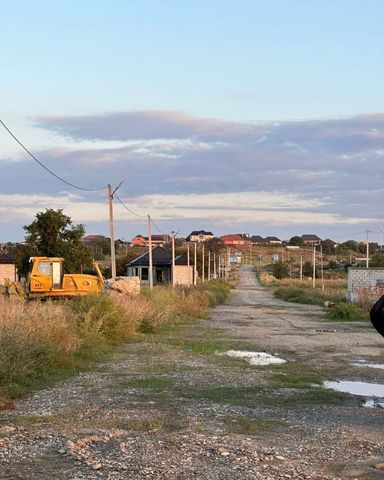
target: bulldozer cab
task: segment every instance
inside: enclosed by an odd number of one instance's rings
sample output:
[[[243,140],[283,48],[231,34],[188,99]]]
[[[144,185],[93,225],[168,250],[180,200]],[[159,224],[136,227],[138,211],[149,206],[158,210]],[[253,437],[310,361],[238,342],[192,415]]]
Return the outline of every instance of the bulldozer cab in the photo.
[[[62,264],[63,260],[62,258],[33,257],[29,260],[33,262],[32,270],[30,276],[30,292],[39,291],[45,291],[53,289],[58,289],[62,288],[63,274]]]
[[[100,293],[104,284],[104,279],[97,264],[94,265],[98,276],[83,274],[63,274],[63,258],[53,257],[31,257],[32,269],[29,277],[28,288],[28,294],[29,298],[72,298],[81,295],[86,295],[92,293]]]

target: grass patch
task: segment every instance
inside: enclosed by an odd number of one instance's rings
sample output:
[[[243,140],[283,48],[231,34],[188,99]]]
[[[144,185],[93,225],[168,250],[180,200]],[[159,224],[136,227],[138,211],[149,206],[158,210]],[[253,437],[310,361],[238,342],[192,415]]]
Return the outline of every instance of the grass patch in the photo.
[[[272,431],[283,425],[283,423],[277,420],[271,420],[259,418],[253,418],[246,416],[239,415],[237,416],[228,416],[224,418],[224,424],[227,432],[231,434],[236,434],[257,435],[268,431]]]
[[[231,385],[233,386],[216,386],[198,389],[187,392],[183,392],[183,394],[197,400],[205,401],[209,401],[213,403],[237,405],[254,405],[255,401],[255,396],[258,396],[263,388],[257,385],[245,386],[247,387]]]
[[[21,426],[26,427],[42,424],[47,424],[56,423],[63,420],[61,416],[53,415],[46,414],[44,415],[31,415],[19,416],[12,419],[12,423],[17,426]]]
[[[117,385],[129,388],[149,389],[158,391],[162,391],[167,389],[173,386],[174,382],[170,379],[162,377],[149,377],[145,378],[132,378],[122,381],[118,382]]]
[[[327,315],[328,319],[342,322],[345,321],[369,321],[369,313],[357,304],[351,303],[336,303],[332,308],[328,310]]]
[[[324,301],[335,302],[340,302],[340,296],[325,294],[320,290],[306,287],[294,286],[280,286],[274,289],[274,295],[283,300],[289,302],[305,304],[317,305],[324,306]]]
[[[313,374],[284,373],[286,374],[273,374],[270,378],[271,383],[278,388],[286,388],[309,389],[313,387],[313,385],[318,385],[322,383],[322,379],[319,375]]]

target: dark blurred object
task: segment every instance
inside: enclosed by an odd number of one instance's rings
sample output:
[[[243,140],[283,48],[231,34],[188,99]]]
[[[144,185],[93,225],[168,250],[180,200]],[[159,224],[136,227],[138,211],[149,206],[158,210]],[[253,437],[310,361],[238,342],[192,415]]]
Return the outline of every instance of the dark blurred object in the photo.
[[[370,318],[373,325],[376,330],[384,337],[384,294],[373,306],[370,311]]]

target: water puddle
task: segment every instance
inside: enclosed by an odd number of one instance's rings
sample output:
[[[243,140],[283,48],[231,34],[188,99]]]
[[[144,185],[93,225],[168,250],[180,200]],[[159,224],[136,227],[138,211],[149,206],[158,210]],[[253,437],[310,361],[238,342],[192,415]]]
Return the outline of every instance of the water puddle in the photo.
[[[364,407],[371,408],[384,408],[384,401],[379,401],[376,399],[366,399],[364,403]]]
[[[358,360],[355,362],[351,364],[354,366],[367,367],[371,368],[384,369],[384,364],[377,364],[369,363],[365,360]]]
[[[279,364],[286,363],[286,360],[280,358],[276,356],[263,352],[242,351],[238,350],[229,350],[223,353],[231,357],[237,358],[241,358],[246,360],[252,365],[260,366],[264,366],[274,364]]]
[[[341,392],[349,393],[355,395],[361,396],[368,397],[364,402],[364,407],[371,408],[384,408],[384,385],[382,384],[371,383],[356,381],[327,381],[323,383],[325,387]]]

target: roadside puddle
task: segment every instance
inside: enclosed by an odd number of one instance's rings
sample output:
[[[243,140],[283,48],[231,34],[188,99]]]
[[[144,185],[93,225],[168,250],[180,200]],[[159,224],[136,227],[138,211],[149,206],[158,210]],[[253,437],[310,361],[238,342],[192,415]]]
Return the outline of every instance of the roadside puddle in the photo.
[[[369,408],[384,408],[384,385],[382,384],[364,382],[356,381],[327,381],[323,383],[325,387],[341,392],[348,393],[355,395],[366,397],[363,406]]]
[[[355,362],[351,364],[354,366],[365,367],[381,369],[384,369],[384,364],[377,364],[369,363],[365,360],[358,360]]]
[[[274,364],[279,364],[286,363],[286,360],[270,354],[263,352],[258,352],[235,350],[228,350],[223,354],[236,358],[241,358],[247,360],[251,365],[260,366],[264,366]]]

